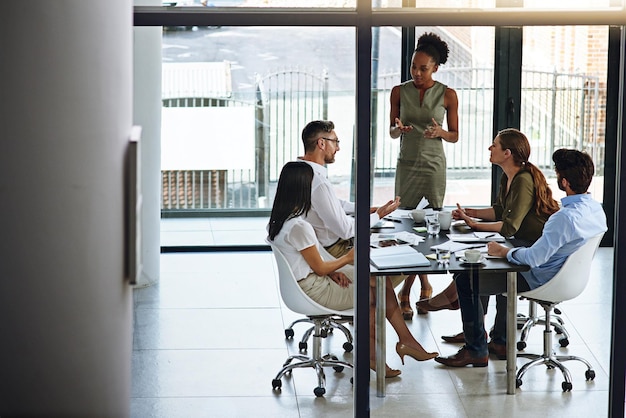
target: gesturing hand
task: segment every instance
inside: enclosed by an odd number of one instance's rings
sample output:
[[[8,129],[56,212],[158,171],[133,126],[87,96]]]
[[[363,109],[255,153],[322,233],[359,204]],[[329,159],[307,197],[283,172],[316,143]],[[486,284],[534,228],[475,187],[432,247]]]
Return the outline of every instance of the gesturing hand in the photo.
[[[380,219],[392,212],[398,208],[400,204],[400,197],[396,196],[394,200],[390,200],[385,204],[379,207],[376,211]]]
[[[395,118],[395,123],[397,128],[400,129],[401,132],[404,133],[411,131],[413,128],[413,126],[409,125],[404,125],[399,118]]]
[[[461,207],[459,203],[457,203],[457,209],[453,210],[452,215],[455,220],[460,220],[458,219],[464,220],[467,225],[471,228],[475,228],[474,227],[477,223],[467,214],[466,210]]]

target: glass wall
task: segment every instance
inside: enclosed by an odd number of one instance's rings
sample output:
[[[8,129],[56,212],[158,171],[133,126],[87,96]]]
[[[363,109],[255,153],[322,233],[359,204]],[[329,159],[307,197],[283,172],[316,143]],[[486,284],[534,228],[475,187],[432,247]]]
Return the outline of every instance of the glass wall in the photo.
[[[570,26],[548,27],[536,26],[524,28],[522,87],[521,130],[528,135],[532,148],[531,161],[539,166],[547,177],[553,191],[557,197],[565,196],[556,185],[551,154],[558,148],[574,148],[588,152],[593,157],[597,172],[589,190],[597,200],[603,201],[603,188],[605,152],[607,58],[608,48],[608,26]]]
[[[270,207],[278,174],[283,164],[302,155],[300,132],[308,120],[332,119],[342,143],[336,162],[329,167],[329,175],[340,198],[351,199],[354,193],[355,71],[354,28],[326,27],[274,27],[170,26],[163,29],[162,202],[163,210],[266,209]],[[597,168],[597,180],[592,184],[594,196],[602,201],[608,27],[583,26],[539,27],[524,28],[523,40],[521,130],[528,135],[532,146],[531,159],[552,179],[551,155],[554,149],[567,146],[585,150],[593,155]],[[416,39],[424,32],[434,32],[448,43],[450,54],[448,62],[440,67],[434,78],[454,89],[459,99],[459,142],[443,144],[449,169],[445,205],[489,205],[491,201],[491,167],[488,148],[493,139],[494,87],[494,27],[415,27]],[[402,31],[395,27],[373,28],[372,93],[373,204],[384,202],[394,194],[394,178],[399,142],[389,136],[389,97],[392,86],[400,84]]]
[[[448,170],[447,175],[447,185],[444,205],[453,206],[458,202],[464,205],[490,205],[491,166],[487,147],[491,144],[493,131],[494,27],[441,27],[415,27],[415,38],[432,31],[447,43],[450,51],[448,60],[432,77],[456,91],[459,102],[459,141],[455,144],[444,142]],[[381,28],[381,40],[390,35],[396,37],[394,53],[381,51],[378,80],[378,84],[374,86],[374,98],[377,102],[378,111],[373,117],[377,141],[376,145],[375,178],[373,194],[375,203],[385,201],[394,194],[394,176],[400,140],[389,137],[390,115],[390,91],[393,86],[405,81],[400,79],[400,28]]]
[[[341,151],[328,171],[340,194],[347,197],[350,190],[353,155],[355,84],[354,28],[316,27],[234,27],[203,26],[165,28],[163,34],[163,74],[162,153],[163,209],[261,209],[271,207],[275,185],[283,164],[303,154],[300,133],[307,122],[318,119],[329,119],[335,121],[337,134],[341,139]],[[385,45],[387,50],[392,50],[391,45]]]

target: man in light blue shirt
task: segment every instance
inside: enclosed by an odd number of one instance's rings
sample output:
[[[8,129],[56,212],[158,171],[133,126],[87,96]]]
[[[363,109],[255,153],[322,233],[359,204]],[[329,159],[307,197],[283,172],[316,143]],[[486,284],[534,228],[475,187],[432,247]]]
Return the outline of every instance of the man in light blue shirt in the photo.
[[[558,187],[566,193],[560,210],[552,215],[545,224],[542,235],[531,247],[509,248],[493,242],[489,243],[488,250],[490,255],[505,257],[512,263],[529,265],[531,269],[526,272],[518,273],[518,291],[521,292],[536,288],[550,281],[560,269],[568,257],[592,237],[607,231],[606,217],[600,203],[594,200],[587,192],[594,173],[593,161],[589,155],[576,150],[566,149],[559,149],[552,155],[557,176]],[[502,295],[506,290],[506,282],[502,274],[480,274],[479,279],[480,290],[472,289],[471,276],[467,273],[457,273],[455,277],[463,323],[466,344],[457,354],[447,357],[436,357],[436,361],[449,367],[461,367],[469,365],[482,368],[488,364],[489,353],[493,353],[500,359],[506,359],[506,298]],[[479,294],[497,294],[497,312],[493,330],[491,332],[491,341],[487,344],[482,306],[473,291]]]

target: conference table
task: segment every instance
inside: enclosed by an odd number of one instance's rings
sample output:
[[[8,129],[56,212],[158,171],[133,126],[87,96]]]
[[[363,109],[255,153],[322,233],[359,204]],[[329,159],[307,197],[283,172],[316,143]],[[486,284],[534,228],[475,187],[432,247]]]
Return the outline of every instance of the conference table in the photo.
[[[387,276],[403,274],[407,275],[418,274],[444,274],[478,270],[478,275],[482,271],[493,273],[506,273],[507,291],[507,394],[514,394],[516,390],[516,346],[517,314],[517,272],[530,270],[528,265],[515,265],[502,258],[486,258],[482,264],[469,265],[461,262],[451,253],[448,265],[441,265],[433,258],[428,266],[380,269],[370,264],[370,272],[377,277],[376,284],[376,370],[385,370],[386,354],[385,280]],[[424,232],[414,232],[413,227],[424,226],[424,223],[417,223],[408,218],[393,218],[394,228],[372,229],[373,232],[389,234],[405,231],[412,232],[426,238],[412,247],[426,256],[434,252],[431,247],[449,241],[447,234],[472,233],[471,229],[463,223],[454,223],[449,230],[443,230],[437,235],[431,236]],[[377,397],[385,397],[385,373],[376,372]]]

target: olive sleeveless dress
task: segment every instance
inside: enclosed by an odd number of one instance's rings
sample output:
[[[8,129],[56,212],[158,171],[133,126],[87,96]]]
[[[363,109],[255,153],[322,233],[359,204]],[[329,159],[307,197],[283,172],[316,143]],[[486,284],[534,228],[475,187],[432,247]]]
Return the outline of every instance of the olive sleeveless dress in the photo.
[[[423,133],[433,117],[441,126],[445,115],[444,98],[447,86],[438,82],[425,91],[423,102],[420,103],[419,91],[410,79],[400,85],[400,119],[404,125],[413,125],[413,130],[402,135],[396,170],[395,185],[395,194],[401,198],[401,207],[415,208],[422,197],[426,197],[433,208],[442,208],[446,186],[446,159],[441,138],[424,138]]]

